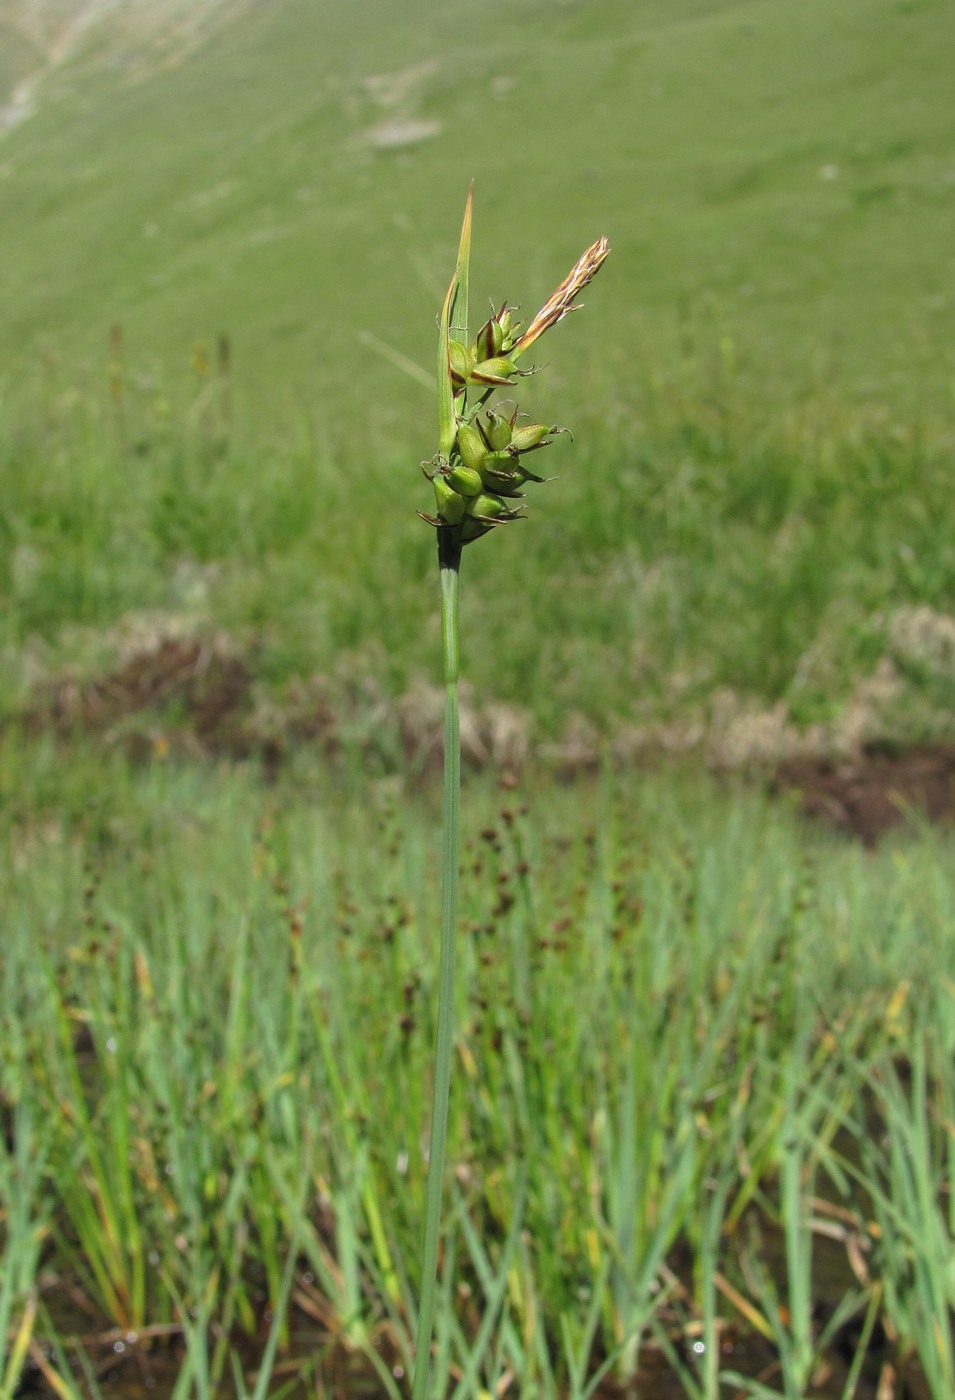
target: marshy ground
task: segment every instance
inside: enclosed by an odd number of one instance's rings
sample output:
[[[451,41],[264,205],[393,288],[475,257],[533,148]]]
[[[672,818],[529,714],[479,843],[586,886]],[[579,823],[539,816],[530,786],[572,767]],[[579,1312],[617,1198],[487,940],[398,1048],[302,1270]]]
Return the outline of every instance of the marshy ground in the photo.
[[[952,885],[947,835],[899,828],[871,847],[820,828],[754,784],[682,769],[564,779],[473,772],[468,779],[458,1016],[450,1150],[452,1213],[443,1257],[455,1280],[439,1306],[439,1356],[449,1391],[471,1373],[491,1392],[581,1393],[605,1357],[604,1395],[943,1396],[948,1350],[938,1331],[947,1286],[950,1075]],[[437,901],[434,794],[422,776],[342,786],[341,756],[288,755],[265,776],[258,761],[156,753],[131,765],[122,748],[74,732],[68,772],[52,735],[5,740],[7,941],[2,992],[6,1145],[2,1161],[8,1255],[40,1305],[24,1386],[109,1394],[229,1393],[241,1373],[302,1394],[400,1394],[409,1368],[433,1019]]]

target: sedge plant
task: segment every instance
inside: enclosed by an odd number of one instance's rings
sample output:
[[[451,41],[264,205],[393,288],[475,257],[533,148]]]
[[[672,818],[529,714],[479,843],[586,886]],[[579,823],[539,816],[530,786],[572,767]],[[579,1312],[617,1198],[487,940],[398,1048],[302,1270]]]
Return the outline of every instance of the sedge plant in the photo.
[[[435,490],[436,515],[419,513],[437,532],[445,702],[441,933],[440,938],[438,1007],[425,1226],[412,1400],[426,1400],[435,1299],[452,1053],[460,797],[458,580],[464,546],[524,516],[524,485],[545,480],[528,467],[526,458],[548,446],[563,429],[527,420],[516,406],[508,416],[487,406],[493,395],[537,371],[518,362],[542,335],[574,309],[577,296],[594,277],[610,251],[606,236],[597,240],[586,251],[522,333],[515,317],[516,308],[505,303],[484,322],[472,340],[469,330],[469,278],[473,185],[467,199],[455,268],[440,316],[437,372],[439,452],[421,467]]]

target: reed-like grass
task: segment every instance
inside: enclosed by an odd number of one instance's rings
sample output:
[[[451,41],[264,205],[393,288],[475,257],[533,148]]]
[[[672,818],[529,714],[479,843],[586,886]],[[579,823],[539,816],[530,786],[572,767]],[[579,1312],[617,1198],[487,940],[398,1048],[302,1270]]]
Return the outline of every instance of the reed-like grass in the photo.
[[[448,1147],[453,1186],[436,1307],[435,1393],[467,1395],[501,1386],[585,1396],[600,1365],[624,1375],[662,1349],[690,1395],[715,1400],[731,1371],[755,1394],[812,1395],[837,1340],[854,1335],[861,1350],[841,1394],[857,1396],[862,1364],[919,1365],[936,1400],[949,1396],[948,1174],[951,1152],[943,1057],[952,1032],[951,987],[936,972],[951,962],[952,894],[947,840],[925,836],[868,854],[810,833],[754,792],[722,793],[704,780],[669,776],[538,791],[471,784],[464,833],[455,1051]],[[275,1313],[266,1365],[292,1357],[319,1378],[357,1351],[397,1396],[410,1370],[426,1163],[420,1129],[428,1111],[438,896],[431,799],[374,785],[345,803],[316,770],[266,789],[251,772],[155,766],[136,775],[90,751],[72,769],[79,789],[109,796],[63,815],[28,795],[36,752],[6,742],[6,778],[19,783],[22,808],[4,833],[3,1099],[7,1142],[0,1165],[6,1267],[3,1275],[8,1387],[33,1327],[71,1354],[76,1336],[130,1339],[152,1365],[181,1356],[180,1394],[217,1394],[239,1356],[262,1389],[262,1323]],[[826,1222],[837,1219],[845,1258],[863,1262],[835,1300],[817,1262]],[[895,1340],[868,1354],[875,1320]],[[759,1340],[763,1365],[749,1369],[748,1337]]]

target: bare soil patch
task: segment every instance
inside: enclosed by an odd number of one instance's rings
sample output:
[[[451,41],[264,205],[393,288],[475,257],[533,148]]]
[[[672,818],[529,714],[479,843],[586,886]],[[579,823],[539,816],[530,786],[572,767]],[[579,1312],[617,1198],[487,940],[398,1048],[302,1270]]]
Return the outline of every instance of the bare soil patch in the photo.
[[[307,742],[328,758],[345,749],[358,750],[375,762],[399,763],[424,775],[441,769],[444,688],[418,682],[398,698],[384,696],[373,683],[331,682],[321,675],[291,678],[278,695],[268,694],[256,678],[254,657],[243,653],[228,636],[164,636],[128,652],[107,672],[81,680],[74,675],[58,675],[38,685],[20,719],[29,734],[51,733],[66,743],[80,735],[98,736],[108,745],[122,747],[135,762],[177,755],[185,757],[217,756],[260,759],[268,773],[276,770],[295,747]],[[476,706],[464,685],[461,697],[461,736],[464,761],[472,768],[515,768],[528,756],[528,727],[525,718],[505,705]]]
[[[354,745],[426,773],[441,767],[443,689],[419,683],[397,699],[328,685],[322,677],[290,680],[281,696],[265,698],[256,682],[254,661],[226,637],[164,636],[125,655],[112,670],[84,681],[61,675],[40,686],[21,718],[29,733],[51,732],[66,742],[79,734],[93,734],[124,747],[134,761],[172,755],[259,758],[268,772],[276,770],[296,744],[313,743],[327,757]],[[955,744],[901,746],[878,740],[858,744],[850,753],[799,752],[773,764],[767,751],[760,765],[744,762],[741,769],[777,792],[796,792],[802,813],[872,846],[890,829],[922,822],[949,822],[955,815]],[[461,710],[463,759],[473,768],[520,768],[534,753],[527,718],[503,705],[474,705],[464,687]],[[602,748],[599,736],[589,731],[579,744],[569,732],[564,744],[538,750],[538,758],[568,780],[599,770]],[[667,761],[671,756],[663,745],[644,745],[629,756],[634,765]],[[725,773],[727,766],[722,750],[709,755],[704,735],[693,751]]]
[[[939,744],[896,747],[884,742],[868,743],[853,757],[801,756],[782,763],[776,771],[773,788],[798,792],[802,812],[873,846],[889,829],[925,822],[950,822],[955,814],[955,746]]]
[[[242,717],[249,711],[252,679],[250,668],[244,658],[221,644],[196,638],[168,638],[127,658],[114,671],[81,682],[67,676],[50,682],[38,695],[25,716],[28,729],[37,732],[49,729],[63,738],[78,733],[112,733],[133,717],[174,713],[178,725],[193,735],[202,748],[233,747],[240,738]],[[136,732],[127,729],[127,738]]]

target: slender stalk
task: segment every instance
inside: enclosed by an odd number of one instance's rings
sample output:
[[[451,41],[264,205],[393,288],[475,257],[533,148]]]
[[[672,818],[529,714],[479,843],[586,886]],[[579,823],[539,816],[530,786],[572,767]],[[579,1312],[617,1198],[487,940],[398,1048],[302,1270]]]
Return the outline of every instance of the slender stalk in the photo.
[[[459,669],[458,638],[458,583],[461,552],[460,532],[453,529],[437,530],[440,579],[445,691],[445,712],[442,875],[442,908],[435,1066],[426,1204],[426,1215],[413,1392],[413,1400],[425,1400],[428,1390],[430,1345],[432,1337],[452,1055],[455,970],[460,790],[460,740],[457,685]]]
[[[517,407],[508,421],[488,411],[484,425],[477,418],[497,386],[514,384],[520,372],[512,360],[572,309],[578,293],[589,284],[610,251],[605,237],[590,246],[534,319],[526,333],[518,340],[511,309],[505,302],[480,329],[469,345],[469,272],[473,185],[467,199],[454,271],[440,315],[437,358],[438,454],[422,467],[434,487],[437,516],[422,515],[437,530],[446,697],[445,712],[443,878],[439,990],[432,1119],[426,1202],[426,1219],[412,1400],[427,1400],[435,1297],[452,1054],[460,791],[460,743],[457,686],[459,669],[457,602],[461,547],[522,514],[520,485],[544,480],[519,464],[520,455],[546,445],[558,430],[542,424],[519,425]]]

